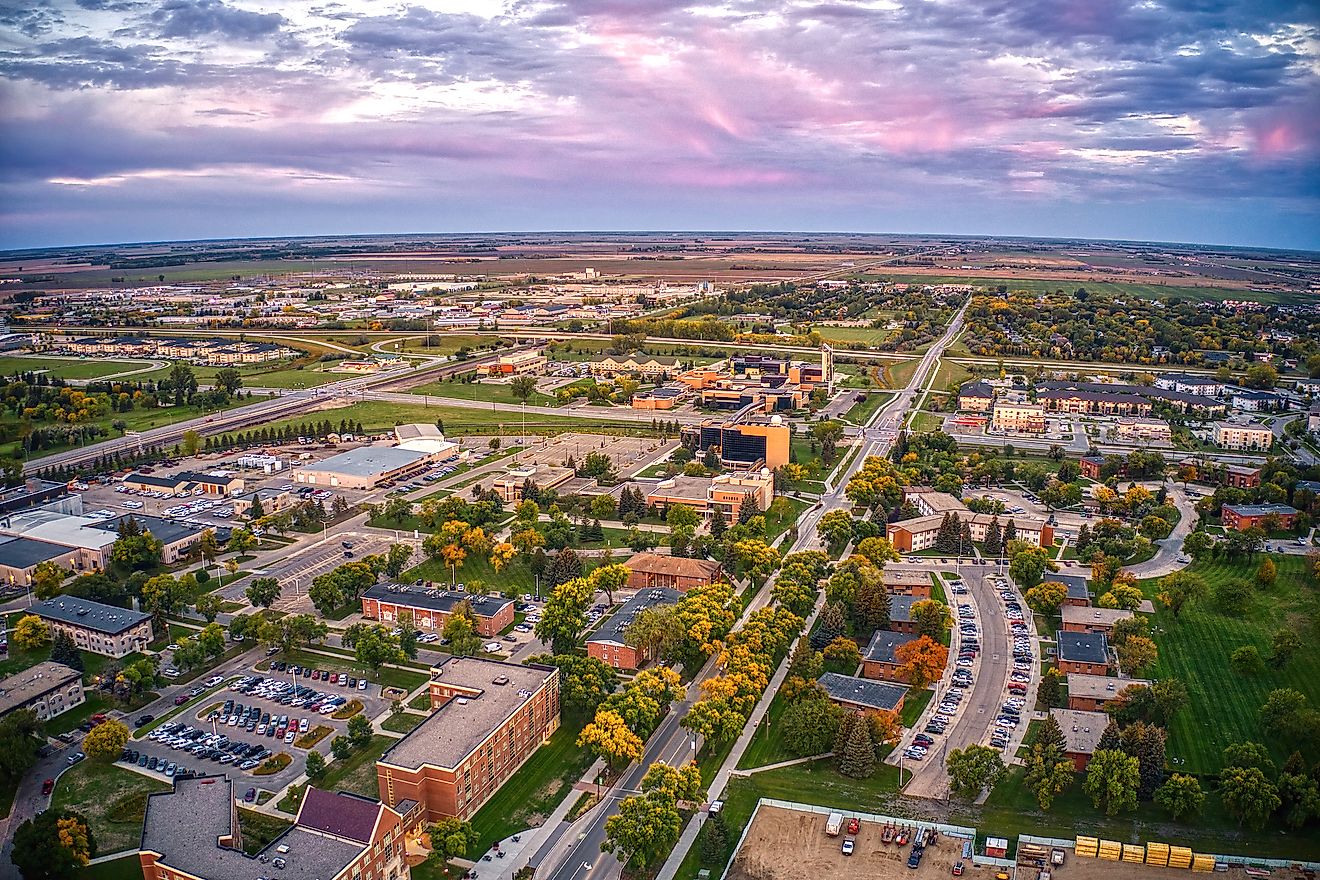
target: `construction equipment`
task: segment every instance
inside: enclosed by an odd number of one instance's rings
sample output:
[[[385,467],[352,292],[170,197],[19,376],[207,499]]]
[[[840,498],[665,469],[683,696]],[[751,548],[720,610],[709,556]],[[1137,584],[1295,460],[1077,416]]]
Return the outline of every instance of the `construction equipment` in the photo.
[[[825,833],[829,836],[834,837],[839,835],[843,824],[843,816],[839,813],[830,813],[827,819]]]
[[[887,823],[882,830],[881,841],[884,844],[888,844],[893,841],[895,834],[895,826],[891,823]]]

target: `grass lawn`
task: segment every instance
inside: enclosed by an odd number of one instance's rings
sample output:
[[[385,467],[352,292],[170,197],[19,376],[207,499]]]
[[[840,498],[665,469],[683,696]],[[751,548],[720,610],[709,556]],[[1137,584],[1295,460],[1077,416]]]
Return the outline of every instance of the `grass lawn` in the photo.
[[[963,365],[949,360],[941,359],[938,364],[932,385],[934,390],[946,390],[955,385],[959,386],[973,378],[973,374]]]
[[[766,521],[766,541],[771,542],[797,523],[802,513],[812,506],[812,502],[781,496],[770,505],[770,507],[764,514]]]
[[[864,327],[842,327],[823,325],[814,325],[811,329],[819,333],[823,340],[846,343],[855,342],[862,342],[868,345],[879,345],[885,342],[895,331],[884,328]]]
[[[80,880],[141,880],[143,873],[138,855],[134,853],[117,859],[88,866],[79,871],[75,876]]]
[[[379,678],[373,677],[368,667],[358,663],[350,656],[332,655],[295,650],[278,655],[275,659],[285,660],[289,663],[337,672],[343,672],[355,677],[367,676],[370,681],[375,681],[383,685],[403,688],[409,691],[422,685],[430,678],[427,671],[382,667],[379,671]],[[268,661],[264,661],[258,668],[268,668]]]
[[[436,381],[410,389],[410,394],[425,395],[479,401],[486,401],[518,405],[522,400],[515,396],[508,384],[500,383],[480,382]],[[527,405],[540,407],[553,406],[557,403],[555,397],[534,391],[527,399]]]
[[[448,406],[402,405],[384,401],[365,401],[315,414],[333,421],[344,419],[362,422],[365,432],[391,430],[398,423],[443,421],[448,435],[499,433],[505,435],[516,433],[523,426],[520,412],[487,411],[482,409]],[[650,421],[626,422],[612,422],[603,417],[598,421],[541,412],[527,418],[526,426],[530,433],[558,434],[567,429],[583,430],[589,427],[594,433],[620,433],[636,436],[653,436]],[[309,419],[305,415],[271,423],[269,427],[274,429],[306,423]]]
[[[910,728],[914,726],[935,693],[931,689],[916,691],[909,690],[899,715],[904,727]]]
[[[431,704],[430,697],[428,692],[423,692],[414,697],[408,704],[408,708],[421,711],[429,711]]]
[[[784,747],[777,731],[788,704],[781,693],[777,691],[762,722],[756,731],[738,764],[738,769],[749,769],[763,766],[794,758]]]
[[[1180,620],[1159,605],[1151,623],[1160,655],[1154,678],[1179,678],[1187,687],[1191,703],[1171,723],[1167,755],[1186,759],[1185,769],[1195,773],[1215,773],[1220,769],[1222,749],[1233,742],[1249,740],[1271,745],[1276,761],[1282,764],[1292,749],[1260,727],[1257,711],[1273,688],[1293,688],[1307,695],[1314,705],[1320,705],[1320,652],[1302,649],[1282,670],[1269,666],[1258,676],[1242,676],[1230,669],[1228,655],[1242,645],[1254,645],[1268,658],[1272,633],[1288,625],[1298,631],[1305,645],[1314,641],[1315,632],[1307,627],[1320,611],[1320,590],[1306,579],[1304,556],[1271,555],[1278,569],[1277,581],[1269,591],[1256,591],[1245,614],[1221,614],[1210,600],[1184,608]],[[1255,559],[1198,561],[1187,569],[1202,576],[1213,590],[1216,584],[1243,580],[1251,582],[1264,554]],[[1142,581],[1142,588],[1152,597],[1157,590],[1156,581]]]
[[[115,361],[99,359],[27,357],[8,356],[0,358],[0,375],[11,376],[16,373],[43,372],[52,377],[68,379],[94,379],[142,368],[150,365],[141,362]]]
[[[387,717],[381,724],[382,728],[389,731],[404,734],[408,733],[421,723],[428,716],[405,712]]]
[[[943,424],[944,415],[923,411],[914,412],[909,422],[909,429],[916,433],[929,433],[940,429]]]
[[[854,403],[850,409],[845,413],[844,418],[855,424],[863,425],[868,423],[877,411],[894,396],[891,392],[874,390],[867,393],[864,400]],[[855,392],[847,392],[851,395]]]
[[[904,388],[911,379],[919,363],[919,359],[914,358],[893,362],[886,365],[883,371],[883,375],[886,379],[889,388],[897,389]]]
[[[147,794],[170,789],[169,784],[114,765],[85,760],[58,777],[52,801],[52,809],[74,809],[87,816],[97,843],[98,852],[106,854],[136,848],[140,842]]]
[[[376,762],[386,749],[398,741],[395,737],[375,735],[367,747],[353,754],[345,761],[333,760],[316,783],[316,787],[329,791],[347,791],[374,798],[379,797],[376,769]],[[306,785],[290,786],[285,796],[277,804],[277,810],[296,816]]]
[[[474,852],[483,852],[496,842],[530,827],[539,826],[591,764],[593,759],[588,752],[577,748],[576,743],[583,721],[566,718],[563,724],[496,793],[472,818],[472,825],[481,837]]]

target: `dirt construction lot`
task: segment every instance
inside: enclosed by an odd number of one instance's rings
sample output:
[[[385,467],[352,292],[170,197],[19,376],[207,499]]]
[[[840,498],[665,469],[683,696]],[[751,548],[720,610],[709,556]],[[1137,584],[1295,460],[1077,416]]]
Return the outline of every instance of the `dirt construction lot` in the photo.
[[[1210,876],[1232,880],[1252,880],[1240,866],[1230,866],[1228,871],[1211,875],[1196,873],[1186,870],[1107,861],[1093,858],[1078,858],[1070,849],[1065,867],[1054,871],[1053,877],[1063,880],[1191,880],[1195,878]],[[1302,880],[1302,872],[1293,870],[1276,868],[1271,871],[1270,880]],[[1038,872],[1033,868],[1018,867],[1017,880],[1035,880]]]
[[[941,837],[936,846],[928,847],[918,869],[910,871],[906,864],[912,847],[881,843],[882,825],[864,821],[856,838],[855,854],[846,857],[841,851],[842,836],[829,838],[824,831],[825,815],[762,805],[758,810],[727,875],[730,880],[800,880],[813,877],[834,880],[881,880],[905,878],[912,880],[943,880],[950,877],[953,863],[961,860],[962,840]],[[964,876],[976,880],[992,880],[995,872],[989,868],[973,868],[968,859]]]

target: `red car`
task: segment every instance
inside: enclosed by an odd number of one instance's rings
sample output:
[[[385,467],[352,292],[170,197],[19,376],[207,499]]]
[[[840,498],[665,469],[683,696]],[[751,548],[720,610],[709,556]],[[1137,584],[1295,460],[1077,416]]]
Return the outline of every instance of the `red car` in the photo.
[[[859,833],[860,825],[860,819],[857,817],[853,817],[849,820],[847,833],[850,835],[855,835]]]
[[[49,796],[53,790],[54,780],[47,778],[42,785],[42,796]]]

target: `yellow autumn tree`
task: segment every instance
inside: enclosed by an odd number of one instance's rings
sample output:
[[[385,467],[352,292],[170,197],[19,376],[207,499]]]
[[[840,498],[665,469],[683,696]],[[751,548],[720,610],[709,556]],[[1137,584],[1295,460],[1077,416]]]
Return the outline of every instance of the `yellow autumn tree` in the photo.
[[[603,758],[611,768],[616,771],[642,758],[643,746],[641,739],[630,730],[619,713],[606,709],[598,711],[593,721],[583,728],[577,742],[578,747],[587,749],[598,757]]]

